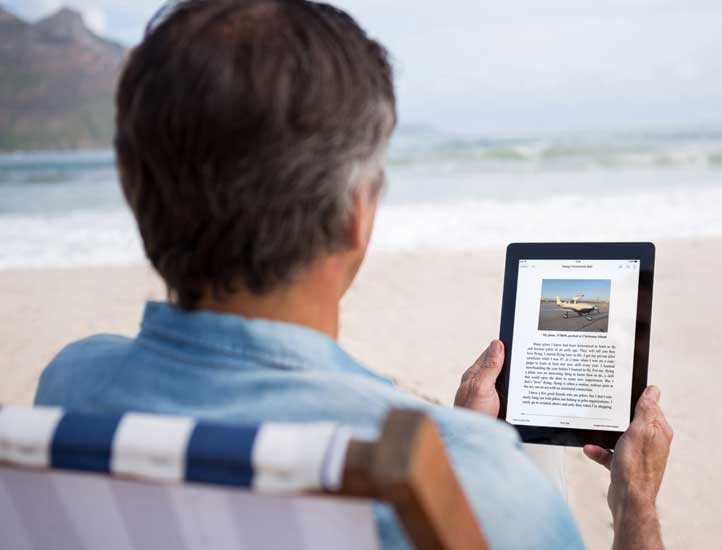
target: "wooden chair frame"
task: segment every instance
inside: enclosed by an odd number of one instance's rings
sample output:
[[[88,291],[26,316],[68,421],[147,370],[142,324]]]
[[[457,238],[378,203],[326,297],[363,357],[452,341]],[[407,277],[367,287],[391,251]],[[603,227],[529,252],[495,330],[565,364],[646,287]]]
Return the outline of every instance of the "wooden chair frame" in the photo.
[[[452,469],[440,435],[432,419],[426,413],[410,410],[392,410],[387,417],[380,438],[374,442],[352,440],[348,449],[341,488],[337,493],[343,496],[368,498],[389,503],[394,509],[413,547],[420,550],[486,550],[488,545],[461,486]]]
[[[374,441],[351,439],[348,445],[339,489],[325,492],[330,496],[367,499],[387,503],[392,506],[413,548],[421,550],[486,550],[488,546],[467,498],[451,466],[440,434],[430,416],[419,410],[391,410],[386,418],[379,438]]]

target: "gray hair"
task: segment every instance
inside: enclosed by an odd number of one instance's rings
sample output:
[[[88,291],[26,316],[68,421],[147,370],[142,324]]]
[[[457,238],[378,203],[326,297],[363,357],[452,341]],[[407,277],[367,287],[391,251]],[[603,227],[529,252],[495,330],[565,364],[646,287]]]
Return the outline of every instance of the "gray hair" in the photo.
[[[385,49],[367,36],[348,14],[325,4],[302,1],[262,0],[185,0],[163,10],[128,60],[118,88],[116,149],[123,192],[136,217],[147,255],[181,307],[192,309],[209,289],[219,296],[234,292],[240,285],[259,295],[289,282],[323,254],[348,247],[348,222],[354,195],[364,183],[377,192],[383,184],[385,152],[396,121],[392,71]]]

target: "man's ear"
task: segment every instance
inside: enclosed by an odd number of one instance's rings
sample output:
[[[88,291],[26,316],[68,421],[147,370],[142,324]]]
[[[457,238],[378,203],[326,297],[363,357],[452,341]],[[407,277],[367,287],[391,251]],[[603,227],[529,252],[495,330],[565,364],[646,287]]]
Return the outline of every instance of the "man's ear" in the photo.
[[[354,193],[352,211],[349,227],[349,244],[351,249],[365,251],[369,243],[371,236],[376,213],[378,198],[378,193],[374,191],[372,184],[359,185]]]

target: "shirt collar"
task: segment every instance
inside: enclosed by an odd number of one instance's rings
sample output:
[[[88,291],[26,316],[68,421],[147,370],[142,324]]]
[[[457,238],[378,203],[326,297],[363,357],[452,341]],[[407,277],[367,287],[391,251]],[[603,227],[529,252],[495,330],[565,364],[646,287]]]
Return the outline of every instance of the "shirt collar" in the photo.
[[[225,363],[237,361],[240,366],[251,363],[263,366],[284,369],[324,370],[365,375],[387,383],[391,381],[363,367],[339,346],[336,341],[324,334],[310,328],[285,322],[247,318],[240,315],[214,312],[206,310],[184,311],[168,303],[150,301],[146,303],[139,340],[173,348],[174,353],[186,353],[196,358],[200,355],[206,359],[223,358]]]

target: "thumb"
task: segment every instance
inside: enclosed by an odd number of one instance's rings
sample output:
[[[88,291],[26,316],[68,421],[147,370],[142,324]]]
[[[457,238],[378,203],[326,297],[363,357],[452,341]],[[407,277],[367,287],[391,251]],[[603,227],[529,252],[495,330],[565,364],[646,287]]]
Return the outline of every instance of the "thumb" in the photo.
[[[587,457],[610,470],[613,454],[607,450],[601,447],[594,445],[585,445],[583,448],[583,452]]]
[[[504,364],[504,344],[499,340],[493,340],[483,353],[482,353],[469,370],[479,370],[478,374],[483,375],[481,374],[493,375],[495,379]]]
[[[462,376],[460,385],[455,396],[455,405],[486,413],[492,416],[497,416],[499,408],[499,398],[495,386],[504,362],[504,347],[502,342],[494,339],[487,348],[475,362],[472,366],[468,368]]]
[[[661,394],[660,390],[656,386],[650,385],[644,390],[637,403],[635,409],[635,419],[639,418],[646,421],[650,417],[655,415],[658,409],[658,404]]]
[[[462,377],[461,384],[470,383],[479,388],[486,388],[493,387],[504,363],[504,347],[502,342],[498,340],[493,340],[487,348],[465,372]]]
[[[653,385],[649,385],[643,392],[643,397],[648,398],[652,400],[656,403],[660,401],[661,393],[658,387]]]

